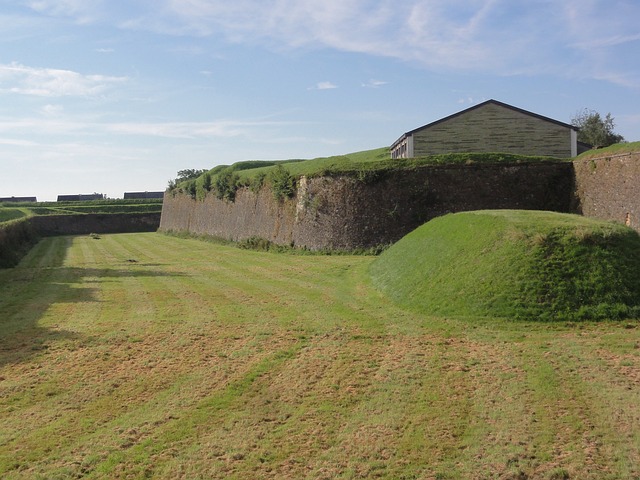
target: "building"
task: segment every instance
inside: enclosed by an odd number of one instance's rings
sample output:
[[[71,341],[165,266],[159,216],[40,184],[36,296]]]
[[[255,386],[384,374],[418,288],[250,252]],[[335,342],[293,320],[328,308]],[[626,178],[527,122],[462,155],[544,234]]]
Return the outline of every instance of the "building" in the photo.
[[[124,192],[124,199],[164,199],[164,192]]]
[[[66,195],[58,195],[57,200],[59,202],[82,201],[102,200],[106,199],[106,195],[97,193],[92,194],[88,194]]]
[[[551,156],[561,158],[573,157],[585,150],[587,146],[583,144],[579,146],[577,140],[578,128],[495,100],[489,100],[404,134],[390,146],[392,158],[408,158],[447,153],[483,153],[496,152],[531,155]]]
[[[9,202],[37,202],[37,198],[35,197],[0,197],[0,203]]]

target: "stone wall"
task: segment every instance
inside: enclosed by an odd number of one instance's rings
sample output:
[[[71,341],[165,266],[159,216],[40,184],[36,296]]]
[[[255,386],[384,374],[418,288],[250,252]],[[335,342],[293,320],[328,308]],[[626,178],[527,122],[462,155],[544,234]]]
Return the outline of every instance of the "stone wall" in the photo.
[[[36,216],[29,219],[36,233],[40,236],[69,235],[81,235],[93,233],[101,234],[116,233],[150,232],[158,229],[160,221],[160,213],[133,213],[131,214],[93,214],[71,215],[58,215]]]
[[[203,202],[185,195],[165,196],[159,230],[211,235],[236,241],[259,236],[278,244],[291,245],[313,249],[331,249],[348,250],[373,247],[394,242],[432,218],[451,212],[470,210],[503,208],[570,211],[572,198],[572,167],[570,163],[548,163],[428,166],[407,170],[374,172],[367,178],[360,179],[351,176],[300,178],[295,198],[277,201],[267,187],[254,194],[246,187],[237,192],[235,202],[220,200],[209,194]]]
[[[575,189],[575,211],[586,216],[616,221],[621,223],[625,223],[640,232],[640,153],[627,153],[618,155],[605,156],[598,158],[574,161]]]

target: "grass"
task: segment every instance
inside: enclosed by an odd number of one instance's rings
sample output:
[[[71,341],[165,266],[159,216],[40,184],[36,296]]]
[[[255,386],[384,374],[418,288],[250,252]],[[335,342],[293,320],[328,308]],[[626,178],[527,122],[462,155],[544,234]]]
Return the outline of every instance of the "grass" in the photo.
[[[477,163],[499,163],[512,162],[517,163],[531,161],[562,161],[551,157],[541,157],[499,153],[466,153],[434,155],[409,159],[391,160],[388,147],[381,148],[332,157],[324,157],[303,161],[286,162],[279,164],[284,167],[295,177],[306,176],[310,177],[328,175],[351,174],[357,175],[367,171],[409,169],[427,165],[468,164]],[[240,173],[240,179],[249,179],[261,172],[265,173],[276,167],[267,165],[267,167],[244,170]]]
[[[208,181],[215,183],[217,179],[234,174],[233,195],[238,187],[247,186],[256,192],[265,183],[274,183],[268,178],[279,170],[284,170],[295,179],[304,176],[311,177],[337,175],[351,175],[365,182],[373,181],[380,178],[387,172],[397,170],[410,170],[425,166],[484,163],[560,162],[568,160],[549,157],[527,156],[503,153],[464,153],[433,155],[408,159],[392,160],[388,146],[375,149],[336,156],[302,160],[267,161],[268,162],[252,161],[239,162],[230,166],[218,165],[198,178],[182,182],[174,187],[175,192],[189,193],[193,198],[203,199],[209,190],[205,185]],[[219,198],[226,197],[226,189],[216,191]]]
[[[294,179],[303,176],[312,177],[332,175],[351,175],[363,181],[373,181],[383,176],[385,172],[396,170],[410,170],[425,166],[488,163],[567,162],[575,159],[559,158],[544,156],[530,156],[502,153],[454,153],[395,160],[390,158],[390,151],[388,146],[374,149],[335,156],[303,160],[299,159],[272,161],[261,161],[253,160],[238,162],[231,165],[218,165],[198,178],[183,182],[174,186],[174,191],[192,194],[193,198],[203,199],[210,190],[217,190],[209,185],[219,178],[232,177],[234,182],[223,189],[217,189],[218,197],[232,200],[238,187],[247,186],[257,192],[265,182],[269,183],[268,177],[277,169],[285,169]],[[581,159],[639,151],[640,142],[632,142],[586,152],[576,158]]]
[[[29,202],[17,203],[9,202],[0,204],[0,223],[4,221],[3,218],[13,216],[17,218],[24,216],[37,215],[62,215],[104,213],[157,213],[161,212],[163,199],[126,200],[120,199],[114,199],[112,200],[100,200],[77,202]]]
[[[243,161],[230,165],[219,165],[206,172],[213,180],[222,174],[233,173],[237,175],[238,186],[251,185],[257,181],[261,185],[264,178],[279,166],[286,169],[295,179],[304,176],[311,177],[329,175],[354,175],[365,180],[376,173],[392,170],[409,170],[428,165],[440,165],[490,163],[557,162],[574,161],[574,159],[559,158],[544,156],[529,156],[505,153],[457,153],[433,155],[408,159],[392,160],[388,146],[374,149],[334,156],[311,159],[298,159],[271,161],[259,161],[255,160]],[[588,151],[575,158],[581,159],[639,151],[640,141],[615,145],[602,149]],[[184,191],[188,190],[189,180],[176,186]],[[202,189],[204,175],[195,180],[195,185]]]
[[[630,142],[628,143],[621,143],[612,145],[601,149],[589,150],[576,157],[576,159],[581,160],[592,158],[597,158],[616,155],[630,153],[637,153],[640,149],[640,142]]]
[[[640,317],[640,237],[634,230],[618,224],[572,215],[549,212],[506,210],[457,213],[435,219],[411,233],[384,253],[371,267],[376,285],[400,303],[426,312],[444,315],[492,316],[537,320],[574,320]]]
[[[29,215],[29,211],[25,212],[23,208],[6,208],[0,206],[0,223],[8,222],[11,221],[23,218]]]
[[[9,479],[66,478],[185,478],[193,479],[298,478],[478,479],[493,478],[628,479],[640,476],[640,329],[636,322],[556,323],[515,322],[496,319],[461,319],[430,316],[397,306],[371,286],[368,273],[373,256],[305,256],[255,252],[221,245],[152,233],[48,238],[39,243],[16,269],[0,270],[0,477]]]

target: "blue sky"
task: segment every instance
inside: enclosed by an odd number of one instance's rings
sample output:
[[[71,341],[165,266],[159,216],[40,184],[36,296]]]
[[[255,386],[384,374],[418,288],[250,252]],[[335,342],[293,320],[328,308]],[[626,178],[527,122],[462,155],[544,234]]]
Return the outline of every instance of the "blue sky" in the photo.
[[[614,115],[617,131],[630,141],[640,140],[640,2],[633,0],[178,0],[0,0],[0,196],[37,196],[39,200],[54,200],[58,194],[99,192],[120,199],[125,191],[162,191],[181,168],[205,168],[251,159],[315,158],[391,145],[402,133],[491,98],[565,122],[585,108]]]

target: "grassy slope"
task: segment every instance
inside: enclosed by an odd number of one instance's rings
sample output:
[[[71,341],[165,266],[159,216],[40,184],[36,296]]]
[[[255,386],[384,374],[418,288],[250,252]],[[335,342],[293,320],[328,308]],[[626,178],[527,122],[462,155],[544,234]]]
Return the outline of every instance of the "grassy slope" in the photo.
[[[592,158],[603,157],[609,155],[613,155],[629,153],[636,152],[640,151],[640,142],[630,142],[628,143],[623,143],[612,145],[612,146],[600,149],[592,150],[583,153],[575,158],[582,160]]]
[[[261,180],[278,166],[284,167],[293,177],[308,176],[335,175],[344,174],[365,176],[373,172],[403,169],[408,170],[427,165],[487,163],[554,161],[567,161],[550,157],[525,156],[501,153],[468,153],[436,155],[399,160],[391,160],[388,146],[375,149],[337,156],[316,158],[308,160],[258,161],[251,161],[239,162],[230,166],[224,165],[219,165],[208,171],[213,183],[222,175],[231,172],[237,176],[238,184],[251,186],[253,182]],[[176,186],[178,190],[188,192],[190,184],[194,182],[198,189],[203,189],[204,175],[197,179],[182,182]]]
[[[15,270],[0,270],[0,477],[5,478],[306,478],[541,478],[620,479],[640,476],[640,331],[635,324],[616,323],[569,325],[495,321],[466,322],[422,315],[396,307],[375,291],[366,279],[371,257],[309,257],[254,252],[154,234],[45,238]]]
[[[372,274],[378,287],[401,303],[428,312],[449,315],[492,316],[551,320],[555,319],[576,320],[636,316],[640,307],[640,238],[636,232],[622,225],[578,216],[548,212],[501,210],[458,213],[435,219],[411,233],[384,253],[372,266]]]
[[[27,216],[29,212],[22,208],[10,208],[0,207],[0,223],[11,221],[23,218]]]

